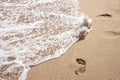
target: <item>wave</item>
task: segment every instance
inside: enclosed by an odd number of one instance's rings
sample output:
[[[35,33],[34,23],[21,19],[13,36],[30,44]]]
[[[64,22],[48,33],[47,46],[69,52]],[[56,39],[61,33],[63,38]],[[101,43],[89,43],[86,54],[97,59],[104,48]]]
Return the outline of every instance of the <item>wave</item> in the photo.
[[[90,18],[82,13],[78,15],[78,1],[76,0],[25,0],[1,0],[0,3],[0,54],[0,79],[3,80],[25,80],[26,78],[27,73],[30,68],[30,66],[36,65],[45,61],[58,57],[67,51],[69,47],[73,45],[75,42],[79,40],[80,36],[81,36],[80,31],[84,31],[88,32],[92,29],[90,25],[92,21]]]

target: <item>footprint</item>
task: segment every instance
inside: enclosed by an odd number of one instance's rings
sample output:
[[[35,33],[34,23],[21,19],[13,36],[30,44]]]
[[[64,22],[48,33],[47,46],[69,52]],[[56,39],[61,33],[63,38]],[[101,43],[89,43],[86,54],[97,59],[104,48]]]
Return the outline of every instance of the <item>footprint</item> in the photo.
[[[77,36],[78,40],[78,41],[83,40],[84,40],[87,34],[88,34],[87,30],[82,30],[79,32],[79,36]]]
[[[116,38],[120,37],[120,31],[114,31],[110,30],[112,31],[105,31],[104,33],[108,36],[110,37],[108,38]]]
[[[112,15],[110,14],[104,13],[106,14],[101,14],[97,16],[106,17],[112,17]]]
[[[75,70],[75,74],[78,75],[80,73],[84,73],[85,71],[85,67],[82,67],[77,70]]]
[[[86,65],[86,61],[80,58],[76,58],[76,62],[79,64]]]
[[[115,36],[120,36],[120,31],[108,31],[106,32]]]
[[[84,73],[86,69],[86,61],[85,60],[80,58],[76,58],[76,62],[81,66],[76,70],[75,69],[75,74],[78,75],[80,73]]]

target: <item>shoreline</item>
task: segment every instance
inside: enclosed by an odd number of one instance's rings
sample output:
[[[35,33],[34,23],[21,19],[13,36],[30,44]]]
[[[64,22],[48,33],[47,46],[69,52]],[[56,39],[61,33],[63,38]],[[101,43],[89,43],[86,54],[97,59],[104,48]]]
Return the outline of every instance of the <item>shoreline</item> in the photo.
[[[89,2],[88,0],[82,0],[78,3],[80,3],[80,11],[84,12],[86,14],[93,20],[93,25],[92,23],[93,29],[94,30],[87,35],[85,40],[80,41],[75,44],[69,49],[65,53],[65,54],[58,58],[52,60],[46,61],[38,65],[33,67],[28,73],[27,79],[25,80],[104,80],[119,80],[120,78],[119,74],[120,72],[120,48],[120,26],[119,20],[120,22],[119,15],[120,17],[120,12],[119,5],[120,7],[120,2],[119,0],[113,1],[115,0],[103,0],[99,1],[93,0]],[[77,65],[76,58],[83,58],[86,62],[86,69],[84,73],[79,72],[77,76],[75,73],[75,70],[77,70],[83,66],[84,65],[78,64]],[[103,14],[105,14],[106,13],[113,15],[111,16],[113,17],[109,17],[97,16]]]

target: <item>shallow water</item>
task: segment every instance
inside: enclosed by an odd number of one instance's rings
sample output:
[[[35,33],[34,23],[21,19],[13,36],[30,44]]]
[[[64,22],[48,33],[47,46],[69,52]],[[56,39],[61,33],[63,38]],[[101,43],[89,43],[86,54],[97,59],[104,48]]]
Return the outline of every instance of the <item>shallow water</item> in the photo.
[[[30,68],[30,66],[36,65],[47,60],[59,57],[62,54],[73,44],[79,39],[79,31],[83,30],[83,29],[89,32],[92,28],[88,29],[89,28],[84,25],[84,20],[87,19],[88,23],[91,23],[91,19],[90,19],[82,13],[79,16],[78,11],[78,1],[76,0],[26,0],[1,0],[0,3],[0,80],[25,80],[27,73],[27,72]]]

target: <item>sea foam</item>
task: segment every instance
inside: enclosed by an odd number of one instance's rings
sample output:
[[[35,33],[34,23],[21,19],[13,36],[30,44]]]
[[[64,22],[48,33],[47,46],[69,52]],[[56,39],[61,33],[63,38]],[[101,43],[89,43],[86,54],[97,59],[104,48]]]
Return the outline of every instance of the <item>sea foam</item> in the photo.
[[[91,29],[90,25],[92,21],[90,18],[82,13],[78,15],[78,1],[76,0],[0,0],[0,80],[25,80],[26,78],[27,72],[30,68],[30,66],[33,66],[45,61],[58,57],[67,51],[66,50],[77,41],[78,41],[81,35],[80,36],[80,31],[85,30],[83,31],[89,32]]]

